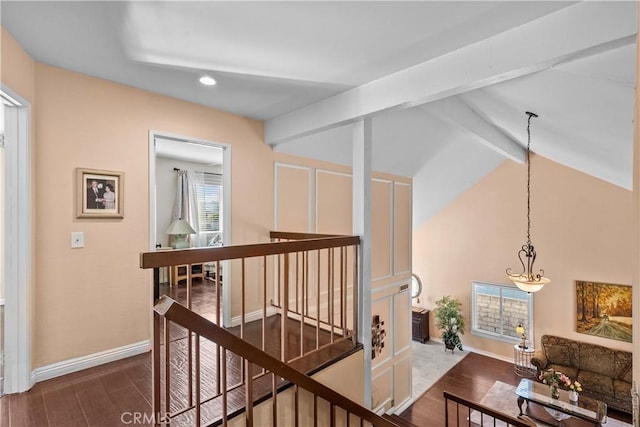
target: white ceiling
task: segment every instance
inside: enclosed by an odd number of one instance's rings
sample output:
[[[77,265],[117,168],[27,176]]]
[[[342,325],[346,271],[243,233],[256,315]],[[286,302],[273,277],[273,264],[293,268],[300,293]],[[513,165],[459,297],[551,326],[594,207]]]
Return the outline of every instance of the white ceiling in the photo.
[[[631,188],[633,116],[637,21],[636,2],[483,1],[273,2],[269,1],[133,2],[16,2],[4,0],[0,6],[2,24],[37,61],[266,121],[266,141],[279,151],[351,164],[351,122],[365,116],[373,119],[374,169],[412,177],[426,203],[413,201],[421,220],[428,217],[506,158],[521,159],[526,139],[526,110],[532,110],[541,116],[532,123],[532,151],[625,188]],[[204,73],[213,75],[219,84],[209,89],[196,81]]]

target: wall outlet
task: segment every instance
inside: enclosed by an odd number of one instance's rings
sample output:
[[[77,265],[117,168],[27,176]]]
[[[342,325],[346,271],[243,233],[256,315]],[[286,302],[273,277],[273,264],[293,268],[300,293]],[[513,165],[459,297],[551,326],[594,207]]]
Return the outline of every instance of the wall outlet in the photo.
[[[72,232],[71,235],[71,248],[82,248],[85,246],[84,237],[84,233],[82,232]]]

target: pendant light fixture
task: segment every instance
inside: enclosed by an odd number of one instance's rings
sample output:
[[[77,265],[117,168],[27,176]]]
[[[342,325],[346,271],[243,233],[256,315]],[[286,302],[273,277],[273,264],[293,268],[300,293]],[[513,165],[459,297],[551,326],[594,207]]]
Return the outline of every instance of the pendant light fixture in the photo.
[[[539,116],[531,112],[525,112],[528,116],[528,121],[527,130],[528,138],[526,156],[527,154],[527,241],[518,252],[518,257],[522,266],[522,272],[515,275],[510,267],[506,271],[508,276],[518,288],[529,293],[538,291],[546,284],[550,283],[549,279],[544,277],[544,270],[540,269],[538,273],[534,273],[534,265],[536,258],[536,253],[531,240],[530,197],[530,177],[531,173],[530,156],[530,150],[531,136],[530,127],[531,119]]]

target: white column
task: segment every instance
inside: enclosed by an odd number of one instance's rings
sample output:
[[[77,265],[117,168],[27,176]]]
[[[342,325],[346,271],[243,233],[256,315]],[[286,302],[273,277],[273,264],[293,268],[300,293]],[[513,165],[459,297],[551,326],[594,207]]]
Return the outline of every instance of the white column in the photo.
[[[359,275],[358,292],[360,297],[358,304],[358,341],[364,345],[364,406],[370,408],[372,390],[371,379],[371,304],[372,249],[371,236],[372,231],[371,220],[371,187],[372,153],[372,129],[371,118],[366,118],[354,123],[353,132],[353,234],[360,236],[361,241],[359,257]]]
[[[632,288],[633,338],[633,353],[635,356],[633,366],[633,376],[636,386],[636,392],[640,386],[640,364],[637,363],[640,352],[640,89],[639,85],[640,81],[640,43],[637,47],[636,60],[636,80],[634,124],[633,165],[633,261],[632,265],[633,271]],[[635,427],[640,427],[640,420],[637,419],[633,421]],[[639,22],[640,20],[640,9],[639,12]]]

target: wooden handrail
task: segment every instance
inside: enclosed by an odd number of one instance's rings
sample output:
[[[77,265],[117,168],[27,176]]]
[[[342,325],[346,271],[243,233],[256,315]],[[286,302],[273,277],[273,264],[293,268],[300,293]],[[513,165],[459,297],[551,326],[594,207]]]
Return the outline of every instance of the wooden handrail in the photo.
[[[168,251],[146,252],[140,254],[140,267],[144,269],[164,267],[177,265],[203,263],[242,258],[246,258],[307,251],[346,246],[358,245],[360,241],[359,236],[333,236],[301,240],[266,243],[217,247],[195,248]]]
[[[388,427],[396,427],[396,425],[386,420],[370,410],[302,373],[280,360],[252,345],[190,310],[166,296],[162,296],[154,307],[156,313],[196,334],[216,343],[222,347],[292,383],[362,419],[371,423],[375,426]]]
[[[443,395],[445,399],[445,412],[446,424],[448,427],[448,400],[455,402],[460,405],[467,407],[480,413],[501,421],[507,423],[507,425],[517,427],[532,427],[531,423],[494,410],[481,404],[470,401],[458,395],[444,391]]]
[[[294,232],[276,231],[270,231],[270,239],[275,239],[302,240],[319,238],[340,237],[348,237],[343,235],[328,234],[308,233]]]

